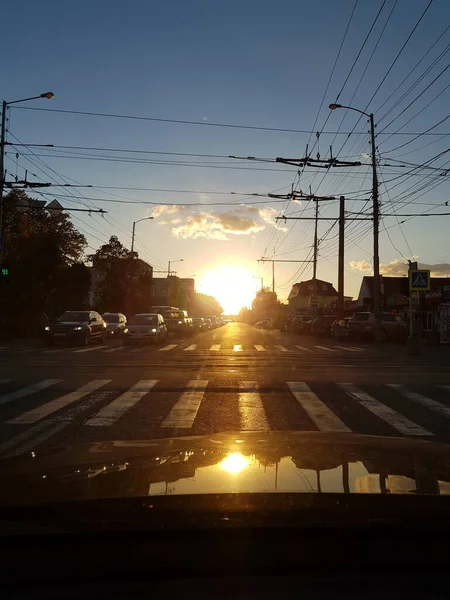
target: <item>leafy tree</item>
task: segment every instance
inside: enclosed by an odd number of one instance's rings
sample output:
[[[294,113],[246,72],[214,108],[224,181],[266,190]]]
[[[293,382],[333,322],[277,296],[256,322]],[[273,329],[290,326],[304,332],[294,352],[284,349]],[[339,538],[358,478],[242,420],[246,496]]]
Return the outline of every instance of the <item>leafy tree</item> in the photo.
[[[140,260],[120,242],[117,236],[111,236],[108,242],[100,247],[96,252],[88,257],[92,262],[96,284],[96,296],[95,300],[96,308],[101,312],[107,311],[116,312],[125,312],[130,315],[136,312],[148,311],[151,305],[152,268],[144,262]]]
[[[4,227],[5,249],[0,258],[1,266],[9,271],[7,281],[2,281],[2,289],[0,295],[0,310],[6,321],[6,327],[9,333],[37,333],[39,326],[39,315],[44,311],[50,316],[56,316],[59,283],[64,277],[63,273],[74,263],[80,261],[87,243],[85,238],[74,226],[66,213],[52,214],[41,208],[39,202],[29,197],[23,190],[13,190],[4,198]]]
[[[263,288],[258,291],[255,298],[252,303],[252,312],[255,320],[259,320],[265,318],[273,318],[276,316],[279,303],[277,299],[277,295],[267,288]]]
[[[209,295],[196,292],[192,303],[190,307],[190,313],[192,316],[199,317],[209,315],[213,315],[218,316],[223,313],[223,308],[214,296]]]

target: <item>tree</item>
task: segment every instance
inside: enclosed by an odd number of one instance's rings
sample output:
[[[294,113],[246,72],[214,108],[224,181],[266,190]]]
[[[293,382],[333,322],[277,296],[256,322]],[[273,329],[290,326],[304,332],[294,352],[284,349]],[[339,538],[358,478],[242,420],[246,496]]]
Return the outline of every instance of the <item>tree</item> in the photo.
[[[276,316],[279,303],[276,294],[267,288],[263,288],[258,291],[255,298],[252,303],[252,311],[254,319],[258,320],[266,318],[275,318]]]
[[[75,228],[68,215],[62,212],[58,214],[51,214],[42,207],[41,203],[30,197],[23,190],[13,190],[4,198],[4,227],[5,249],[1,258],[1,266],[8,269],[8,284],[3,284],[0,296],[0,310],[6,317],[8,333],[34,333],[38,330],[39,316],[44,310],[49,316],[56,316],[58,288],[64,272],[81,259],[87,243],[85,237]]]
[[[97,283],[95,303],[97,309],[101,312],[105,311],[134,313],[148,311],[151,305],[152,267],[136,257],[136,253],[133,253],[123,246],[116,236],[111,236],[109,241],[88,257],[92,262],[94,269],[94,276]]]
[[[210,295],[195,292],[194,298],[191,304],[189,313],[193,316],[200,317],[210,315],[220,316],[223,312],[223,308],[217,300],[216,298]]]

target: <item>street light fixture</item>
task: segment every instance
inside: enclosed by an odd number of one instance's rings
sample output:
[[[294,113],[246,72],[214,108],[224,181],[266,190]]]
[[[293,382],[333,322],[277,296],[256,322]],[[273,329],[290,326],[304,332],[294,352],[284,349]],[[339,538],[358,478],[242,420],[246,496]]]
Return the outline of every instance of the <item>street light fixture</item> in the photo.
[[[4,172],[4,154],[6,142],[6,115],[7,107],[13,104],[29,101],[42,98],[51,99],[55,96],[52,92],[47,92],[37,96],[25,98],[8,102],[3,100],[2,105],[2,117],[1,122],[0,145],[0,252],[2,251],[3,245],[3,205],[4,207],[3,197],[5,177]]]
[[[155,217],[149,216],[151,217],[146,217],[133,222],[132,233],[131,252],[132,254],[134,251],[135,231],[135,224],[145,220],[150,220],[154,218]]]
[[[353,107],[333,103],[328,106],[330,110],[340,109],[341,108],[357,112],[368,117],[370,122],[371,150],[373,183],[372,184],[373,210],[373,261],[374,277],[373,281],[374,285],[373,296],[374,322],[374,337],[376,342],[380,341],[381,335],[381,291],[379,265],[379,205],[378,178],[376,164],[375,130],[374,115]]]
[[[175,263],[176,262],[182,262],[185,260],[183,259],[180,259],[176,260],[168,261],[168,277],[170,276],[171,270],[171,264]]]

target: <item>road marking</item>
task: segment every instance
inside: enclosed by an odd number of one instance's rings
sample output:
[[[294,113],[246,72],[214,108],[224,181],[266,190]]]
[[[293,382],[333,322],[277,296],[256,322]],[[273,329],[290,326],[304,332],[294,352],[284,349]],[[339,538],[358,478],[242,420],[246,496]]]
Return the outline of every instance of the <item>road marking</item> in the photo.
[[[406,417],[398,413],[388,406],[380,402],[369,394],[361,390],[352,383],[342,383],[337,385],[346,392],[346,394],[355,399],[358,403],[394,428],[401,433],[407,436],[430,436],[434,434],[421,427]]]
[[[135,353],[142,352],[146,350],[146,348],[145,346],[141,346],[130,350],[131,353]]]
[[[239,404],[239,410],[241,422],[240,427],[241,430],[250,431],[266,431],[270,429],[262,402],[260,394],[257,387],[257,383],[253,381],[243,381],[240,383]]]
[[[37,349],[33,348],[30,348],[32,349],[26,349],[16,350],[12,352],[15,354],[23,354],[31,352]]]
[[[59,348],[55,349],[47,350],[43,351],[43,353],[48,354],[52,354],[62,352],[63,350],[67,350],[67,348]]]
[[[266,352],[267,350],[264,346],[260,345],[254,345],[254,346],[257,351],[261,351]]]
[[[20,399],[40,391],[63,381],[59,379],[47,379],[40,382],[21,389],[15,392],[3,395],[0,395],[0,405],[8,403],[15,400]]]
[[[185,348],[184,351],[192,351],[196,349],[197,347],[197,345],[195,344],[191,344],[191,345]]]
[[[111,348],[105,351],[105,353],[110,353],[123,349],[123,346],[116,346],[118,347]]]
[[[450,418],[450,408],[430,398],[419,393],[410,391],[400,384],[387,384],[390,388],[394,389],[401,395],[412,401],[413,401],[429,409],[446,417],[446,418]]]
[[[104,346],[93,346],[89,347],[76,350],[72,351],[75,353],[82,353],[105,348]]]
[[[190,380],[187,385],[178,402],[174,405],[169,414],[163,422],[161,427],[166,428],[191,428],[197,414],[208,384],[208,380]]]
[[[291,392],[302,407],[320,431],[347,432],[351,431],[318,397],[309,387],[305,382],[286,382]]]
[[[325,350],[331,352],[336,352],[336,350],[329,347],[318,345],[316,345],[315,348],[320,348],[318,349]]]
[[[92,381],[73,392],[71,392],[24,413],[6,422],[9,424],[32,424],[37,422],[72,403],[77,401],[107,384],[112,380],[96,380]]]
[[[162,348],[161,347],[158,351],[160,352],[163,351],[167,351],[171,350],[176,347],[177,347],[177,344],[170,344],[166,346]]]
[[[242,345],[237,344],[233,346],[233,351],[236,352],[241,352],[242,350]]]
[[[210,347],[210,351],[219,351],[221,347],[221,345],[219,344],[215,344]]]
[[[274,345],[274,347],[281,351],[285,352],[289,352],[289,350],[285,347],[281,345]]]
[[[309,352],[313,352],[313,350],[309,348],[297,345],[295,347],[303,351]]]
[[[349,347],[343,346],[336,346],[336,348],[353,352],[361,352],[362,350],[363,349]]]
[[[127,391],[105,406],[97,413],[90,418],[85,424],[91,426],[110,426],[149,392],[156,384],[159,380],[141,380]]]

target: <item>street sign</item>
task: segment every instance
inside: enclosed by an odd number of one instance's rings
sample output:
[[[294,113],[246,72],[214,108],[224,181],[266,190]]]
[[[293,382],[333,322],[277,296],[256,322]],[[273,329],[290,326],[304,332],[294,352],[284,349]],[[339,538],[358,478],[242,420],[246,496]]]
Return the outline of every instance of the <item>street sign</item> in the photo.
[[[409,270],[409,287],[410,291],[430,291],[430,270]]]

